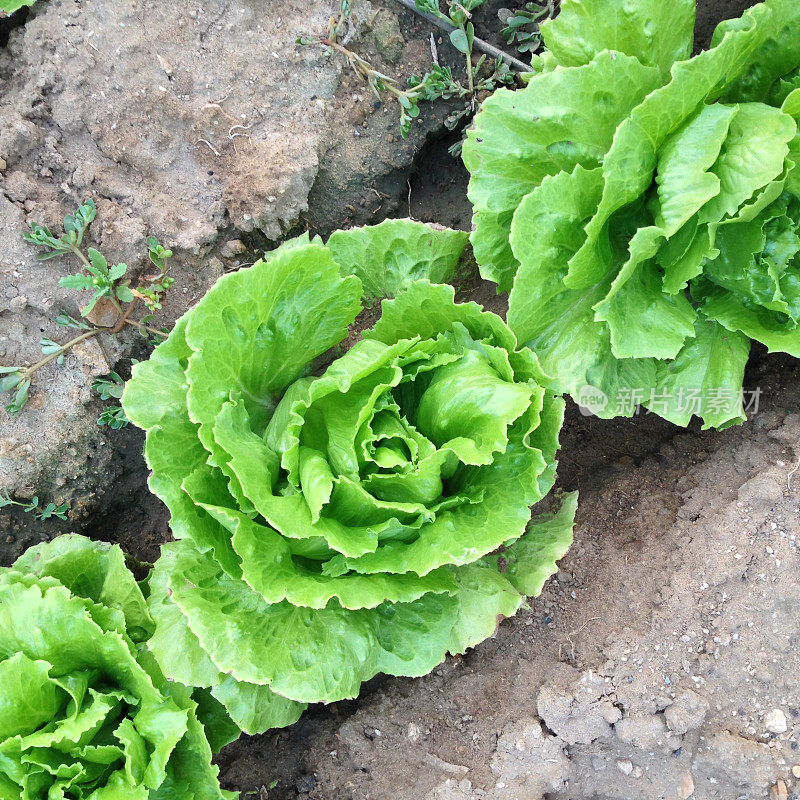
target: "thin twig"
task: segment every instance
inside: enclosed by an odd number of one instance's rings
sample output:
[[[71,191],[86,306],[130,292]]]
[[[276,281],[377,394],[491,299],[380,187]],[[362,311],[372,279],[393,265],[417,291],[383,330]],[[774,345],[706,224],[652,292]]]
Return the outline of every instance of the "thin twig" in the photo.
[[[129,320],[131,314],[137,304],[139,298],[135,296],[125,311],[113,328],[109,330],[109,334],[114,335],[120,332],[124,326]]]
[[[253,123],[246,125],[238,124],[234,125],[229,129],[228,138],[232,140],[235,136],[246,135],[241,133],[233,133],[233,131],[240,127],[243,131],[247,131],[253,127]]]
[[[319,38],[318,43],[324,47],[332,48],[343,55],[348,61],[355,73],[366,80],[369,80],[371,76],[377,77],[382,81],[387,84],[387,90],[397,93],[403,91],[396,88],[397,81],[389,76],[375,69],[364,59],[353,51],[345,47],[336,40],[328,38]]]
[[[222,154],[207,140],[202,138],[197,140],[195,144],[204,144],[211,149],[214,154],[219,157]]]
[[[501,59],[507,63],[510,67],[518,72],[525,73],[531,72],[531,66],[476,36],[473,41],[473,48],[481,51],[492,57]],[[431,14],[418,10],[413,0],[396,0],[401,5],[432,23],[448,33],[459,28]]]
[[[601,619],[601,617],[593,617],[584,621],[584,622],[580,627],[569,632],[566,631],[566,625],[564,632],[567,639],[570,645],[570,650],[571,660],[573,663],[576,661],[575,644],[573,637],[580,633],[585,629],[587,625],[594,621]],[[562,645],[560,642],[559,647],[559,661],[561,660],[562,650]]]
[[[65,344],[60,346],[60,349],[55,351],[31,366],[20,370],[25,376],[25,380],[29,379],[36,371],[55,360],[79,343],[100,334],[100,329],[95,328],[76,337]]]

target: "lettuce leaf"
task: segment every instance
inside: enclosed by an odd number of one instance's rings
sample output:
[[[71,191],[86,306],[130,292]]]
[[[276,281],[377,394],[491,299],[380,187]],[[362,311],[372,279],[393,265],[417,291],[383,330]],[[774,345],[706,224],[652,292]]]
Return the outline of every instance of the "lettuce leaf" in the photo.
[[[222,705],[238,728],[253,733],[294,723],[308,704],[355,697],[362,683],[379,673],[423,676],[451,653],[463,652],[492,634],[500,618],[513,615],[529,595],[537,594],[570,543],[576,499],[569,495],[554,518],[531,522],[530,508],[552,488],[564,406],[535,355],[519,343],[502,319],[472,303],[456,304],[453,286],[468,235],[407,220],[392,220],[373,227],[336,232],[327,243],[305,236],[286,244],[252,267],[225,277],[186,315],[148,361],[137,365],[122,400],[130,420],[147,430],[146,457],[152,471],[151,488],[169,507],[175,542],[165,545],[150,579],[149,611],[156,625],[147,645],[166,675]],[[327,364],[322,354],[339,344],[362,307],[384,297],[381,318],[346,352]],[[521,552],[513,578],[490,555],[502,547]]]
[[[591,397],[591,410],[603,417],[636,414],[638,405],[684,426],[696,414],[710,428],[744,421],[741,380],[751,338],[766,344],[770,350],[800,354],[800,262],[798,244],[800,189],[800,16],[791,0],[767,0],[719,26],[710,49],[690,58],[694,4],[691,0],[670,4],[649,0],[564,0],[560,15],[542,26],[547,49],[525,89],[499,91],[483,104],[463,149],[474,210],[472,242],[482,274],[509,293],[508,323],[520,342],[534,350],[557,387],[580,402]],[[581,127],[564,122],[583,119]]]
[[[642,63],[660,69],[666,81],[673,63],[690,57],[692,48],[696,10],[694,0],[674,0],[670,3],[648,2],[631,2],[627,0],[563,0],[559,16],[542,23],[541,30],[546,48],[559,64],[565,66],[578,66],[589,63],[599,53],[606,50],[619,52],[635,58]]]
[[[4,12],[7,14],[11,14],[21,8],[28,6],[32,6],[35,0],[0,0],[0,12]]]
[[[220,800],[234,796],[220,789],[209,738],[220,746],[239,732],[226,721],[215,726],[207,715],[208,733],[199,719],[199,708],[187,686],[168,682],[142,643],[156,630],[144,595],[126,565],[120,548],[69,534],[30,549],[11,567],[0,570],[0,749],[0,786],[4,797],[34,796],[89,798],[108,796],[175,799]]]
[[[547,176],[572,171],[577,164],[589,169],[599,165],[611,146],[616,130],[631,112],[660,82],[658,71],[630,57],[604,50],[586,65],[567,69],[561,67],[533,78],[523,91],[500,89],[484,102],[463,146],[463,160],[471,174],[468,195],[474,209],[472,243],[483,277],[497,282],[502,290],[510,290],[518,262],[508,242],[512,217],[521,200]]]

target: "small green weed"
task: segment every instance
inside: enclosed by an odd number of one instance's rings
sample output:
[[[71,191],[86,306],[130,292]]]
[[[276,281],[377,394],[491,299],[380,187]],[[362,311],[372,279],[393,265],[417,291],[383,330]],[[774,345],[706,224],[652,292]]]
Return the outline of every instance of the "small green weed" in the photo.
[[[493,91],[498,85],[513,83],[514,77],[508,65],[502,58],[494,59],[491,74],[480,77],[487,59],[484,54],[476,64],[472,63],[474,27],[471,21],[471,12],[486,0],[464,0],[464,3],[450,2],[448,14],[442,12],[436,0],[415,0],[417,11],[433,14],[451,26],[450,40],[454,47],[465,55],[467,66],[467,86],[455,78],[450,68],[435,62],[422,76],[413,75],[406,81],[406,88],[401,88],[397,80],[377,70],[366,60],[344,44],[348,39],[351,13],[350,0],[342,0],[339,16],[331,18],[327,35],[318,37],[299,37],[297,43],[303,45],[317,44],[325,47],[331,56],[337,53],[344,57],[356,75],[365,81],[378,99],[387,94],[394,96],[399,105],[401,134],[404,139],[409,135],[413,122],[420,114],[419,102],[431,102],[439,99],[464,98],[469,101],[463,108],[450,115],[445,123],[450,130],[454,129],[462,119],[474,110],[474,98],[478,93]]]
[[[523,8],[509,13],[504,19],[506,27],[502,30],[502,34],[507,44],[516,46],[517,51],[521,53],[534,53],[541,47],[542,41],[539,26],[541,22],[554,16],[555,10],[555,0],[537,0],[537,2],[527,2]]]
[[[31,366],[0,366],[0,393],[12,392],[12,397],[5,407],[9,414],[18,414],[27,403],[33,374],[52,361],[62,365],[66,353],[75,346],[102,333],[114,336],[126,326],[135,327],[154,344],[166,337],[167,331],[151,327],[152,314],[137,321],[130,317],[140,300],[151,313],[160,310],[164,296],[173,287],[174,279],[168,275],[168,260],[174,254],[153,237],[147,239],[149,259],[158,271],[145,277],[135,287],[127,275],[128,267],[125,263],[110,264],[104,255],[90,246],[84,252],[83,241],[88,228],[97,215],[94,202],[90,199],[80,205],[76,212],[64,218],[64,234],[56,236],[44,225],[32,223],[30,231],[24,234],[25,241],[43,249],[38,259],[47,260],[66,255],[75,255],[83,265],[81,272],[61,278],[60,285],[65,288],[91,292],[91,297],[81,309],[81,318],[77,319],[64,312],[54,320],[58,326],[79,331],[77,335],[62,345],[46,336],[39,340],[43,358]],[[118,315],[113,327],[96,326],[86,319],[103,297],[112,305]],[[98,422],[116,429],[128,423],[120,410],[106,409]]]
[[[121,399],[124,389],[124,381],[117,373],[112,371],[108,375],[95,380],[91,387],[100,395],[101,400]],[[128,426],[129,422],[122,408],[116,404],[103,410],[97,421],[100,426],[106,426],[115,430]]]
[[[0,494],[0,508],[15,506],[21,507],[27,513],[32,513],[36,519],[43,521],[55,517],[62,520],[67,520],[67,514],[69,507],[67,503],[62,504],[57,506],[54,502],[47,503],[44,507],[40,507],[38,495],[33,497],[27,501],[17,501],[12,499],[7,490],[3,490]]]

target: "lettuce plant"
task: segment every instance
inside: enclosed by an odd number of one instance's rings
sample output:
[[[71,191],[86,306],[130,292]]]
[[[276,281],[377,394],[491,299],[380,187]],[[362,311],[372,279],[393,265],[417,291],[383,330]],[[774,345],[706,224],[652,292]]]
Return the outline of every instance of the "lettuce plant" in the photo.
[[[717,28],[710,49],[691,58],[695,0],[564,0],[560,16],[540,26],[547,50],[536,62],[527,88],[516,93],[501,89],[486,101],[464,146],[464,160],[471,173],[469,194],[475,208],[473,246],[484,276],[510,292],[508,322],[520,342],[537,351],[544,369],[557,377],[557,386],[605,417],[633,414],[638,402],[677,424],[686,425],[694,412],[710,427],[722,427],[745,420],[741,398],[742,377],[752,338],[773,350],[800,356],[800,135],[800,14],[794,0],[767,0]]]
[[[399,219],[369,228],[334,233],[326,244],[306,237],[290,242],[250,268],[223,277],[180,321],[148,360],[137,365],[121,399],[129,420],[147,431],[145,454],[152,472],[150,486],[169,508],[175,541],[164,546],[151,578],[151,610],[157,626],[149,645],[168,678],[208,689],[241,728],[251,733],[293,723],[309,703],[355,697],[362,682],[379,673],[419,677],[450,653],[460,653],[494,633],[498,620],[516,613],[525,596],[536,596],[570,543],[576,497],[570,495],[555,514],[530,521],[530,507],[551,489],[563,409],[532,351],[520,348],[502,320],[473,303],[456,304],[453,287],[440,283],[454,277],[467,235]],[[384,296],[381,318],[345,353],[340,346],[362,307],[362,295],[375,311],[374,299]]]
[[[118,548],[69,534],[29,550],[11,567],[0,571],[0,797],[63,800],[156,800],[220,800],[235,796],[220,789],[202,717],[217,748],[239,733],[206,692],[200,708],[184,685],[167,682],[144,644],[154,627],[144,597]]]
[[[0,12],[10,14],[18,10],[23,7],[32,5],[36,0],[0,0]]]

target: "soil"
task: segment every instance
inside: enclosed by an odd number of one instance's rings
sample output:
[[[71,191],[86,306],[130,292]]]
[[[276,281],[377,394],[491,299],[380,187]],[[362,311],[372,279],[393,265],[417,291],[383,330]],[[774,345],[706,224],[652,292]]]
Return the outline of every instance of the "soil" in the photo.
[[[482,645],[417,680],[375,678],[357,700],[310,709],[293,728],[239,740],[218,756],[224,787],[266,800],[751,800],[800,796],[800,626],[800,365],[755,349],[746,376],[746,389],[760,391],[759,406],[746,425],[720,433],[677,428],[650,414],[607,422],[583,415],[571,403],[563,432],[559,487],[582,494],[573,547],[541,596]],[[285,32],[322,25],[333,4],[272,0],[261,9],[268,48],[246,46],[252,4],[231,0],[222,11],[177,0],[170,5],[184,24],[146,33],[162,44],[145,48],[139,28],[124,34],[114,28],[141,13],[143,3],[52,0],[36,5],[23,26],[0,25],[0,86],[0,140],[14,129],[16,152],[0,149],[0,301],[0,359],[30,357],[65,299],[53,288],[65,268],[53,261],[38,266],[18,234],[32,218],[55,222],[81,191],[96,191],[101,214],[97,241],[138,265],[142,237],[153,228],[176,246],[181,294],[163,319],[167,325],[221,274],[300,225],[324,232],[337,225],[405,215],[467,229],[471,223],[464,169],[446,150],[459,136],[441,131],[447,107],[425,109],[426,120],[409,143],[394,135],[394,108],[369,106],[362,86],[317,55],[290,53]],[[153,560],[169,534],[166,511],[146,490],[141,435],[135,430],[99,431],[94,421],[101,406],[88,389],[93,375],[115,366],[125,377],[130,357],[146,357],[145,344],[132,338],[80,356],[46,377],[23,424],[0,419],[0,473],[18,492],[72,500],[69,522],[34,526],[29,516],[0,510],[0,563],[8,563],[31,542],[71,529],[120,543],[139,560]],[[429,56],[428,30],[389,2],[365,4],[359,41],[398,75]],[[258,118],[259,141],[227,143],[218,163],[205,145],[190,154],[184,145],[198,124],[197,99],[220,98],[230,89],[230,114],[261,96],[277,110]],[[68,107],[90,94],[104,72],[89,44],[121,49],[115,67],[126,92],[107,107]],[[187,79],[187,103],[178,98],[138,101],[130,86],[169,79],[155,53],[162,53],[177,80]],[[260,141],[270,141],[283,121],[296,141],[283,170],[265,171]],[[717,19],[738,15],[749,2],[700,2],[697,44],[707,44]],[[111,158],[113,114],[138,116],[140,130],[125,132],[129,156]],[[460,294],[503,314],[506,300],[476,278],[462,285]],[[205,70],[216,75],[212,93],[187,78]],[[180,192],[168,188],[170,170],[189,175]],[[483,10],[481,31],[488,30],[502,2]],[[249,85],[248,74],[267,75],[274,51],[273,80]],[[315,91],[325,107],[303,119]],[[87,162],[95,170],[91,181],[72,171]],[[185,224],[172,227],[175,207],[187,210]],[[201,176],[221,170],[215,189]],[[269,212],[266,191],[281,199]],[[158,125],[143,121],[158,111]]]

